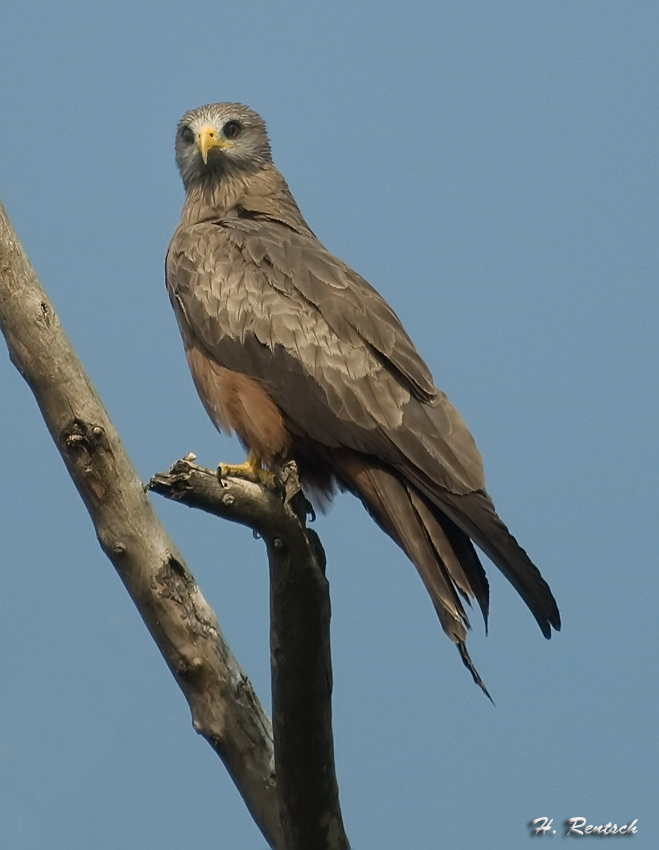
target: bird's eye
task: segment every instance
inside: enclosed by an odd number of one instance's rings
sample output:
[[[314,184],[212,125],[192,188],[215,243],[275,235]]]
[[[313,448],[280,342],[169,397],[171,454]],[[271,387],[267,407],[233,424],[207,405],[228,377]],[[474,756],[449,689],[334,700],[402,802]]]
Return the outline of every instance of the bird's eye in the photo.
[[[180,132],[180,136],[183,142],[187,144],[193,143],[195,138],[194,133],[189,126],[186,125],[181,128]]]
[[[230,139],[234,139],[240,134],[242,130],[242,125],[238,121],[234,120],[230,120],[225,124],[223,128],[223,132],[226,138]]]

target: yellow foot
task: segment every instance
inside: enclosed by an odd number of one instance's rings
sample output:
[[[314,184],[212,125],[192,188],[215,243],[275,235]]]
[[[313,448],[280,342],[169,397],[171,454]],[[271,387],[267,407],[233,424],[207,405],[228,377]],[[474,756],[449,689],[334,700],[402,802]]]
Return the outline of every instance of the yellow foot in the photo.
[[[276,476],[271,472],[263,468],[261,464],[261,459],[252,451],[250,451],[244,463],[235,465],[233,464],[220,463],[218,466],[218,475],[220,478],[231,477],[235,477],[252,481],[271,488],[277,485],[277,481]]]

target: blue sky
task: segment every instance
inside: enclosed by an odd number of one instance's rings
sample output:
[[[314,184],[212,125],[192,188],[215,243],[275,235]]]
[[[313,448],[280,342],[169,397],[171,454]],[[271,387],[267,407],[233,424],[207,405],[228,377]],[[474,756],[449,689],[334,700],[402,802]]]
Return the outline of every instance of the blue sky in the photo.
[[[173,158],[173,131],[183,111],[211,100],[245,101],[268,122],[275,159],[319,239],[375,285],[396,309],[436,378],[469,423],[484,456],[489,489],[500,513],[550,581],[563,615],[563,631],[547,644],[512,587],[488,564],[492,594],[489,636],[474,615],[469,650],[497,705],[494,709],[476,688],[443,634],[414,569],[351,497],[344,496],[315,524],[327,551],[332,592],[336,754],[345,822],[353,847],[516,850],[536,841],[561,845],[564,819],[582,815],[594,824],[639,820],[634,848],[654,848],[657,810],[657,393],[658,53],[659,5],[605,0],[514,2],[303,3],[35,2],[7,0],[0,25],[0,198],[143,479],[191,450],[207,465],[241,458],[238,444],[216,434],[195,395],[163,283],[163,257],[183,200]],[[0,439],[4,448],[0,519],[3,589],[0,595],[0,847],[11,850],[210,846],[256,850],[265,846],[220,763],[191,727],[188,708],[97,541],[93,529],[20,376],[5,357],[0,360]],[[154,498],[155,505],[219,618],[228,640],[265,703],[269,702],[267,570],[263,546],[249,532]],[[528,823],[538,816],[554,817],[556,836],[531,839]]]

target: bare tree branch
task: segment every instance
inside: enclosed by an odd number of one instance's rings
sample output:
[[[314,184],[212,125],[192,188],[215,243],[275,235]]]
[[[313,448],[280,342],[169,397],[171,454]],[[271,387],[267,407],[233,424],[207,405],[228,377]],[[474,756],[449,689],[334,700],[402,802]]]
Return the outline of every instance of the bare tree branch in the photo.
[[[342,822],[334,764],[331,707],[332,678],[329,635],[330,613],[329,589],[324,573],[324,553],[315,533],[305,528],[292,506],[300,495],[295,464],[287,464],[283,473],[288,498],[247,481],[229,478],[218,481],[217,474],[185,459],[178,462],[166,473],[159,473],[149,482],[150,489],[190,506],[245,524],[257,531],[266,541],[270,570],[271,606],[271,656],[274,739],[281,817],[287,850],[346,850],[349,846]],[[306,503],[302,496],[301,514],[305,513]]]
[[[194,728],[205,737],[224,762],[262,833],[274,850],[346,850],[349,846],[342,824],[334,765],[331,713],[330,603],[322,548],[315,533],[303,527],[306,503],[299,489],[295,464],[287,464],[282,471],[285,494],[239,479],[218,480],[216,474],[185,459],[153,479],[149,487],[170,497],[253,528],[266,540],[271,586],[271,650],[275,744],[271,724],[250,684],[226,645],[215,616],[156,516],[141,483],[95,391],[71,347],[0,204],[0,322],[12,360],[31,387],[50,432],[93,521],[101,547],[113,563],[190,705]]]
[[[12,360],[33,391],[49,431],[92,518],[101,547],[115,567],[190,706],[194,728],[205,737],[224,762],[255,821],[271,847],[282,850],[287,846],[281,828],[275,775],[271,724],[246,676],[227,647],[212,609],[206,603],[185,563],[159,521],[139,479],[89,379],[70,344],[0,204],[0,322]]]

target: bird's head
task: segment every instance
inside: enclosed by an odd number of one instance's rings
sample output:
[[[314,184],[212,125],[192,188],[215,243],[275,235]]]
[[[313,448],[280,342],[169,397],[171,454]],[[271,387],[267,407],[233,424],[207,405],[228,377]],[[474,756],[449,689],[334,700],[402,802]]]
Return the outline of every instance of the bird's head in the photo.
[[[246,175],[258,170],[271,161],[271,154],[265,124],[259,115],[244,105],[233,103],[217,103],[202,106],[187,112],[179,122],[176,137],[176,162],[186,189],[195,179],[220,178],[224,175]]]

